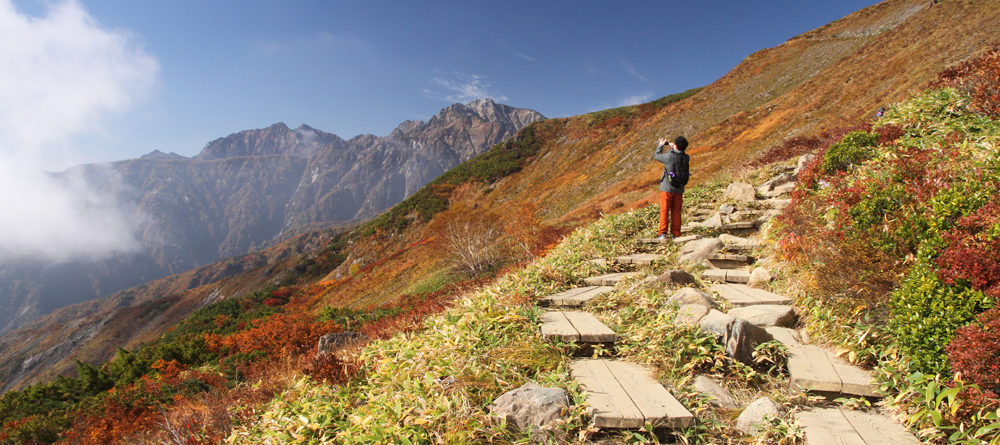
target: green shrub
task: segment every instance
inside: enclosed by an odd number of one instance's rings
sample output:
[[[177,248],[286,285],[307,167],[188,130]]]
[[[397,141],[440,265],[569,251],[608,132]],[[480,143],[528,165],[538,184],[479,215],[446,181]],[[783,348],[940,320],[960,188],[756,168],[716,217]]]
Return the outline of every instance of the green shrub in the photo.
[[[874,148],[878,142],[878,134],[861,131],[856,131],[847,134],[841,141],[830,146],[824,156],[824,161],[821,168],[824,172],[829,174],[838,171],[846,170],[850,166],[871,158],[875,153]]]
[[[899,289],[893,292],[890,299],[893,315],[890,326],[901,351],[912,360],[914,370],[930,373],[947,373],[949,369],[945,347],[949,344],[957,329],[972,322],[979,313],[992,306],[992,300],[980,291],[961,283],[950,285],[943,283],[935,273],[935,266],[926,260],[921,260],[907,275]]]

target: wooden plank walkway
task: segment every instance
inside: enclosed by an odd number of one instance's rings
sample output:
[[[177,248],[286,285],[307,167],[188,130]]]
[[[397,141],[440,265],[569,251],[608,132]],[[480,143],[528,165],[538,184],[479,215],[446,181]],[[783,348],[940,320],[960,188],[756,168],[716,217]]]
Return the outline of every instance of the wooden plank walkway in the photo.
[[[710,255],[706,260],[710,266],[720,269],[737,269],[749,265],[753,260],[752,258],[746,255],[719,253]]]
[[[625,278],[639,275],[639,273],[633,272],[621,272],[586,278],[584,281],[587,285],[594,286],[615,286],[620,281]]]
[[[580,359],[571,362],[571,374],[587,392],[590,414],[597,428],[641,428],[648,423],[656,427],[681,428],[694,425],[694,416],[661,385],[652,377],[648,370],[636,364],[617,360],[593,359]]]
[[[809,345],[785,345],[789,346],[788,355],[788,367],[790,378],[790,387],[797,390],[825,392],[870,397],[882,397],[875,392],[876,386],[872,381],[870,372],[852,365],[821,347]],[[783,341],[781,337],[777,340]]]
[[[749,283],[750,272],[742,270],[728,269],[710,269],[704,271],[701,276],[702,279],[725,283]]]
[[[571,289],[539,299],[543,305],[555,306],[580,307],[588,301],[615,289],[609,286],[586,286]]]
[[[546,311],[542,316],[541,333],[546,340],[555,341],[583,343],[613,343],[618,339],[615,333],[590,313],[577,311]]]
[[[615,260],[620,263],[641,266],[649,265],[657,261],[664,261],[669,258],[665,255],[652,254],[644,253],[639,253],[630,255],[616,257]]]
[[[898,445],[921,444],[910,432],[887,416],[879,414],[836,408],[813,408],[796,413],[795,417],[805,434],[806,445],[832,445],[837,444],[878,445],[889,444]]]
[[[766,291],[739,284],[714,284],[709,289],[709,293],[714,292],[727,301],[734,307],[763,304],[792,304],[791,298]]]

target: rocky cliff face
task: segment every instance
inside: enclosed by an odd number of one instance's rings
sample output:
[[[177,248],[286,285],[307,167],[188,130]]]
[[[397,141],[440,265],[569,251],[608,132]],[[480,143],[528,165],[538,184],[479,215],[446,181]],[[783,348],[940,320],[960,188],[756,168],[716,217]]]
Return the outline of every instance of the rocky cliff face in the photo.
[[[115,194],[115,199],[141,218],[135,233],[143,245],[141,252],[94,261],[76,261],[53,266],[37,263],[0,264],[0,303],[11,309],[0,314],[0,333],[59,307],[91,299],[252,250],[310,227],[344,225],[372,217],[408,196],[440,174],[509,137],[528,124],[545,118],[540,113],[482,100],[449,106],[427,121],[405,121],[387,136],[361,135],[348,140],[304,125],[291,130],[282,122],[263,129],[243,131],[208,143],[200,154],[191,158],[155,151],[138,159],[116,162],[109,166],[83,165],[64,173],[82,174],[96,189]]]

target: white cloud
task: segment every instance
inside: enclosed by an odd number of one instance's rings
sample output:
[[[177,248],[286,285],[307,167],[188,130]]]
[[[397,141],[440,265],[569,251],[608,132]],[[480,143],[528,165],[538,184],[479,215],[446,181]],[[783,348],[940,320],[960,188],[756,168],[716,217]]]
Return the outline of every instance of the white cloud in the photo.
[[[652,94],[642,94],[640,95],[636,95],[628,96],[624,98],[620,101],[620,106],[625,106],[642,104],[650,101],[652,97]]]
[[[637,71],[629,60],[625,58],[621,58],[621,63],[623,68],[627,73],[640,80],[648,84],[652,83],[643,75]]]
[[[22,13],[8,0],[0,0],[0,209],[0,259],[34,257],[57,261],[83,257],[98,257],[137,248],[131,228],[132,217],[104,194],[89,189],[77,175],[66,175],[59,182],[41,171],[48,165],[60,164],[52,160],[72,157],[73,140],[99,131],[106,117],[126,110],[154,88],[159,68],[157,61],[138,45],[136,37],[122,31],[105,29],[74,0],[52,3],[44,16],[31,17]]]
[[[519,51],[511,51],[512,54],[517,57],[531,62],[537,62],[536,58]]]
[[[491,98],[500,101],[506,101],[508,97],[490,91],[492,86],[487,77],[477,74],[468,75],[458,71],[446,74],[440,74],[430,79],[437,85],[437,89],[424,88],[423,92],[428,97],[449,102],[459,102],[463,103],[483,98]]]

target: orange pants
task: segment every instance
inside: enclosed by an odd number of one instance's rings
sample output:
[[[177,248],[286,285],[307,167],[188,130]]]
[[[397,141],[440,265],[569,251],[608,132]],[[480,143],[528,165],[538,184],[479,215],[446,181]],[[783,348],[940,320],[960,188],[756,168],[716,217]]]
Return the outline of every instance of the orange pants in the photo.
[[[662,191],[660,193],[660,211],[659,226],[657,235],[668,234],[668,212],[670,223],[669,232],[675,237],[681,237],[681,210],[683,199],[683,194],[673,194]]]

